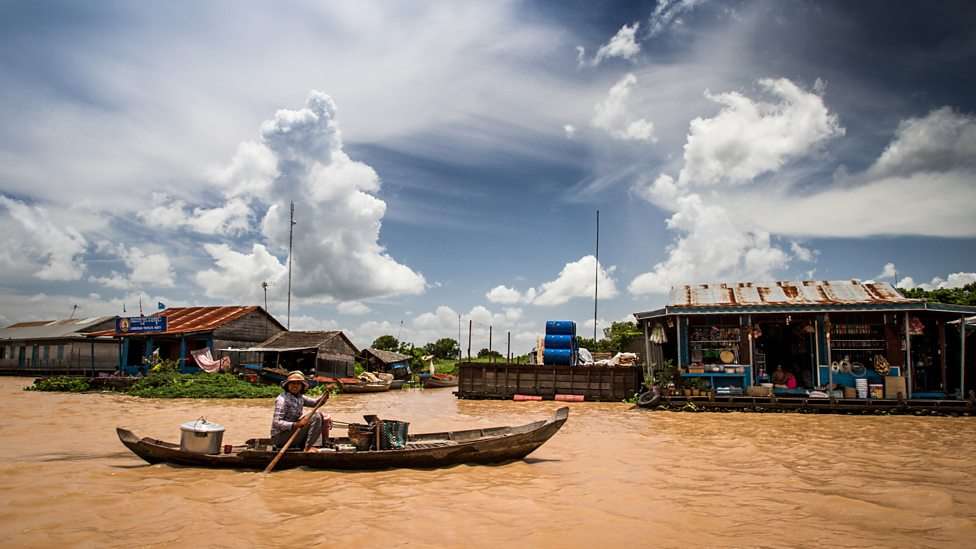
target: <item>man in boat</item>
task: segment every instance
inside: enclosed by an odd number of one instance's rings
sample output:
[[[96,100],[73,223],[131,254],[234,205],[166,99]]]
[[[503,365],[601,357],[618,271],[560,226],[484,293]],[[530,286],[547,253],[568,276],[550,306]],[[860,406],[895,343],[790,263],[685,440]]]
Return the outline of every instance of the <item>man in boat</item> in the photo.
[[[317,400],[304,394],[309,387],[309,383],[302,372],[293,370],[282,384],[284,390],[276,399],[271,432],[271,437],[275,446],[280,448],[284,446],[295,429],[300,430],[291,447],[296,448],[302,448],[307,452],[313,452],[317,451],[315,444],[319,442],[324,432],[326,437],[331,426],[331,418],[317,411],[307,417],[303,417],[302,412],[304,406],[315,406]],[[328,392],[322,397],[328,400]]]

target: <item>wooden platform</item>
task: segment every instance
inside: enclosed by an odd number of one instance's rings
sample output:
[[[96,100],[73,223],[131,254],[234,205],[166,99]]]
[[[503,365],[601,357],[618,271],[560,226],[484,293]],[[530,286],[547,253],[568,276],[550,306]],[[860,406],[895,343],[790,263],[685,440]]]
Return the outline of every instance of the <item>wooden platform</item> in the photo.
[[[662,396],[656,408],[675,411],[732,411],[755,412],[781,412],[788,411],[806,413],[877,414],[898,415],[976,415],[976,403],[972,400],[940,400],[918,399],[898,400],[890,399],[840,399],[784,397],[718,396]]]
[[[641,369],[635,366],[543,366],[507,363],[480,363],[467,362],[458,364],[459,385],[455,395],[463,399],[511,399],[517,394],[539,396],[551,400],[557,395],[582,395],[586,401],[620,401],[634,396],[640,385]]]

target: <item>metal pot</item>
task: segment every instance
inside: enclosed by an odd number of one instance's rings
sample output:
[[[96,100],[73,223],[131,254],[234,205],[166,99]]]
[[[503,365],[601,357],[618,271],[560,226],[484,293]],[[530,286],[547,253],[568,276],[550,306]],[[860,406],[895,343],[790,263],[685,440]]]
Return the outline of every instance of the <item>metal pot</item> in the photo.
[[[181,430],[181,442],[180,446],[182,451],[203,454],[219,454],[221,449],[222,439],[225,430],[223,426],[215,423],[211,423],[202,418],[197,420],[185,423],[180,426]]]

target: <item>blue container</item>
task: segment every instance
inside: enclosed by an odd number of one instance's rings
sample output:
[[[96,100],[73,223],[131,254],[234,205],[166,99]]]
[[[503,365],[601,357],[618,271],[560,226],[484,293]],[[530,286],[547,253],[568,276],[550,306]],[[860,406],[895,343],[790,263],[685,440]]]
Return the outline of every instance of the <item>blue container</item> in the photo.
[[[575,340],[574,336],[568,335],[546,335],[544,341],[545,349],[573,349],[574,347]]]
[[[544,365],[572,365],[574,353],[573,349],[550,349],[546,348],[544,352]]]
[[[551,320],[546,322],[546,335],[563,335],[576,336],[576,324],[574,321],[562,320]]]

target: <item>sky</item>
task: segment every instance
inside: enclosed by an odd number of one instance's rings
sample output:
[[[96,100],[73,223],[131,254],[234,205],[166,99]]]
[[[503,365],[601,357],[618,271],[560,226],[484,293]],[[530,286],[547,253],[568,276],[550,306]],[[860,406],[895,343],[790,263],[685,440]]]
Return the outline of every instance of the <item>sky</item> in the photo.
[[[444,337],[466,339],[472,323],[472,353],[487,346],[491,326],[494,349],[526,352],[551,318],[577,320],[582,335],[594,332],[594,285],[599,289],[596,329],[667,304],[670,287],[688,282],[878,279],[903,287],[953,287],[976,281],[976,9],[971,2],[849,2],[663,0],[643,2],[219,2],[0,2],[0,294],[0,323],[83,316],[149,313],[165,306],[265,304],[285,324],[290,262],[292,329],[342,329],[361,347],[385,333],[419,345]],[[289,206],[295,202],[294,251],[288,255]],[[600,216],[599,262],[595,259],[597,210]]]

